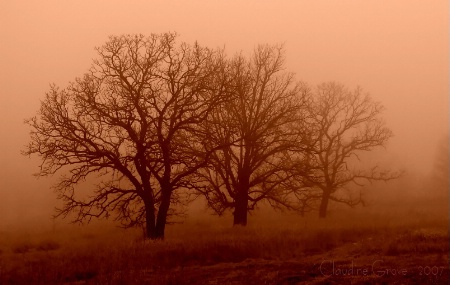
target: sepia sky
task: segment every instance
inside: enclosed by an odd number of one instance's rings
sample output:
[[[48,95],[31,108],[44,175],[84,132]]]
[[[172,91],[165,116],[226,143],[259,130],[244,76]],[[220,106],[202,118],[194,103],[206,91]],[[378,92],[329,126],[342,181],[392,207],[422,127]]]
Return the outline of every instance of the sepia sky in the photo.
[[[44,216],[50,214],[55,203],[55,196],[48,187],[56,178],[37,180],[31,175],[38,171],[39,160],[35,157],[31,159],[20,154],[29,137],[29,130],[23,121],[35,114],[51,82],[62,87],[87,71],[96,55],[94,47],[102,45],[109,35],[136,33],[148,34],[172,31],[180,34],[180,40],[199,43],[211,47],[225,47],[229,55],[241,50],[247,54],[259,43],[284,43],[286,51],[286,69],[296,73],[297,79],[313,84],[331,80],[340,82],[351,88],[360,86],[386,107],[385,120],[395,135],[380,158],[396,167],[427,174],[432,170],[438,143],[448,130],[449,60],[449,6],[447,0],[399,0],[381,1],[377,0],[277,1],[179,1],[0,1],[0,216],[14,222],[32,219],[33,209],[48,208]]]

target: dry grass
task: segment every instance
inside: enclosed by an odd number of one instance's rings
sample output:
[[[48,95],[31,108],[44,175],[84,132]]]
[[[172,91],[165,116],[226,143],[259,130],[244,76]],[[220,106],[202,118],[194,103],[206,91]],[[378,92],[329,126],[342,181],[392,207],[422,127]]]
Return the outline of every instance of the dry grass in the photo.
[[[417,267],[413,260],[428,260],[430,265],[447,267],[444,273],[448,278],[448,220],[441,212],[428,215],[410,213],[402,216],[386,212],[382,214],[368,210],[360,211],[348,211],[321,221],[315,217],[301,218],[292,214],[261,213],[250,218],[250,225],[246,228],[229,226],[230,218],[198,217],[191,216],[184,224],[168,226],[166,241],[144,241],[139,230],[121,230],[109,226],[73,227],[60,227],[53,231],[35,234],[17,233],[1,234],[0,239],[0,284],[191,284],[195,282],[201,284],[299,284],[305,281],[316,283],[331,281],[318,273],[317,266],[324,259],[335,259],[346,266],[353,260],[363,266],[375,258],[383,258],[390,265]],[[356,281],[369,282],[376,277],[372,274]],[[338,279],[347,284],[348,279]]]

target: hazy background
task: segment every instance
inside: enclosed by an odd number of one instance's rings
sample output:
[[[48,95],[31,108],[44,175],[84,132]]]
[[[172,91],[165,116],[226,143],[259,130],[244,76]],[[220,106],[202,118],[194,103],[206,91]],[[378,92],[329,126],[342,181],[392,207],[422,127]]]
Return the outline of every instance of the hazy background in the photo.
[[[63,87],[87,71],[96,55],[94,48],[106,42],[108,35],[130,33],[150,34],[174,31],[180,34],[180,39],[191,43],[196,40],[209,47],[225,47],[229,55],[242,49],[247,54],[259,43],[285,43],[287,70],[296,73],[296,78],[312,84],[332,80],[341,82],[351,88],[360,85],[387,108],[384,117],[395,136],[378,160],[395,168],[402,168],[419,177],[429,175],[432,170],[439,142],[448,130],[449,56],[449,9],[447,0],[403,0],[381,1],[377,0],[279,1],[206,1],[0,1],[0,231],[27,222],[37,223],[47,221],[56,203],[55,194],[48,188],[58,177],[37,180],[31,175],[38,170],[39,160],[35,157],[30,159],[19,154],[29,140],[29,129],[22,121],[34,115],[51,83]]]

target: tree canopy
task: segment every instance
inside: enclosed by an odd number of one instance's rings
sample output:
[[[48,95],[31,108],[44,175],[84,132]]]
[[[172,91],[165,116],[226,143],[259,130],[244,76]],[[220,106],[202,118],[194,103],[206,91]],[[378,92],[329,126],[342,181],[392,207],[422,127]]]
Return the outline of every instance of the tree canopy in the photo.
[[[301,208],[305,210],[315,206],[315,202],[319,201],[319,215],[325,218],[329,200],[354,206],[362,202],[360,193],[354,193],[349,187],[353,185],[361,185],[365,181],[373,181],[377,180],[386,181],[397,178],[402,173],[381,168],[376,165],[364,166],[357,162],[360,160],[359,154],[372,150],[378,147],[385,147],[387,142],[392,136],[392,131],[387,127],[381,117],[383,107],[380,103],[375,101],[359,87],[354,90],[350,90],[340,84],[333,82],[328,82],[319,85],[315,91],[311,94],[310,101],[306,108],[308,113],[306,121],[299,123],[308,129],[304,155],[301,166],[296,176],[302,183],[296,185],[300,190],[295,192],[302,204]]]
[[[95,217],[108,216],[113,212],[117,213],[117,218],[128,227],[145,222],[148,237],[159,238],[164,236],[164,227],[171,202],[179,202],[175,190],[192,186],[188,177],[204,164],[213,146],[201,143],[205,134],[201,123],[219,103],[226,99],[224,86],[222,53],[198,45],[176,44],[176,35],[171,33],[145,37],[141,35],[110,37],[109,42],[97,49],[98,57],[87,74],[77,79],[64,89],[52,86],[46,96],[37,115],[26,121],[31,127],[31,140],[24,154],[38,154],[42,160],[39,176],[51,175],[63,168],[69,170],[55,187],[65,204],[59,211],[59,215],[66,215],[71,212],[77,212],[76,222]],[[77,197],[74,186],[91,174],[98,175],[101,179],[92,195],[86,199]]]
[[[96,49],[98,55],[88,72],[64,88],[52,85],[46,95],[36,116],[25,121],[31,128],[30,141],[23,153],[27,155],[37,155],[43,160],[37,176],[46,176],[61,173],[60,181],[54,186],[64,205],[57,210],[57,217],[75,213],[74,222],[88,221],[94,217],[108,217],[112,215],[126,227],[145,225],[146,237],[154,239],[164,238],[165,228],[169,216],[176,213],[176,206],[187,201],[186,195],[193,194],[205,197],[209,206],[220,214],[229,209],[233,210],[235,225],[247,225],[247,213],[263,200],[275,207],[295,208],[295,200],[301,204],[303,210],[319,203],[320,215],[325,216],[329,200],[355,205],[361,200],[342,196],[339,192],[352,182],[358,184],[364,180],[388,180],[398,177],[398,173],[381,170],[375,166],[369,169],[353,168],[349,161],[358,157],[358,153],[386,145],[392,134],[380,117],[383,107],[362,92],[360,88],[350,91],[337,83],[324,83],[313,92],[306,84],[295,80],[294,74],[284,71],[285,58],[282,46],[259,45],[248,58],[240,54],[227,59],[224,50],[214,50],[197,44],[177,43],[177,35],[172,33],[163,34],[111,36],[104,45]],[[97,183],[88,196],[80,196],[76,186],[92,176]]]
[[[236,56],[231,62],[230,75],[232,79],[230,89],[232,101],[227,101],[222,108],[216,110],[213,114],[213,119],[216,123],[207,143],[214,145],[229,145],[213,153],[209,164],[198,174],[208,183],[202,192],[211,207],[220,214],[227,209],[234,209],[234,224],[246,225],[247,221],[247,212],[253,209],[258,202],[265,200],[275,205],[287,206],[286,189],[282,189],[282,184],[290,177],[285,158],[286,152],[295,148],[302,135],[292,127],[295,122],[302,119],[299,115],[305,104],[303,84],[295,81],[292,73],[283,73],[284,63],[283,50],[281,46],[260,46],[256,48],[251,59],[247,59],[240,55]]]

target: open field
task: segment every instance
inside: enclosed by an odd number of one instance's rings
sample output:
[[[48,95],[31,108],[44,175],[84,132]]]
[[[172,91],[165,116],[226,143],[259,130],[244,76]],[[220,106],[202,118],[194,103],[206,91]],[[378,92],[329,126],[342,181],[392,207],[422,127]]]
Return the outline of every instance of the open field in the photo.
[[[170,225],[164,241],[144,241],[139,230],[122,230],[106,224],[97,224],[83,227],[60,225],[48,231],[0,232],[0,284],[367,284],[446,284],[449,277],[448,254],[449,250],[448,219],[441,211],[423,212],[416,210],[400,215],[391,212],[382,214],[364,210],[350,210],[322,221],[314,217],[302,218],[292,214],[270,212],[252,216],[248,228],[232,227],[229,217],[220,218],[194,215],[181,224]]]

